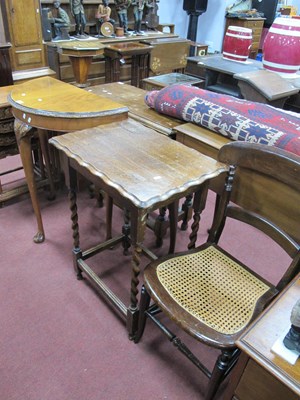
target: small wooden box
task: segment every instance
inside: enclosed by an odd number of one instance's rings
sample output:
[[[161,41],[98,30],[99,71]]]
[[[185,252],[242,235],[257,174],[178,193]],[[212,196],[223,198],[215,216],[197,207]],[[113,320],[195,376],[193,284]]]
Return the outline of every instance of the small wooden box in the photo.
[[[144,79],[143,78],[144,88],[146,90],[160,90],[160,89],[173,84],[186,84],[196,86],[200,86],[205,82],[201,79],[184,74],[178,73],[169,73],[171,74],[167,74],[155,76]]]

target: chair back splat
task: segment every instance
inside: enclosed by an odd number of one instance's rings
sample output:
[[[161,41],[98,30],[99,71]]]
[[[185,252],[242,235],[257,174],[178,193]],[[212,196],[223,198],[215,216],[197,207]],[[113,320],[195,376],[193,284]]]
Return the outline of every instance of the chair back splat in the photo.
[[[144,285],[141,292],[138,331],[134,339],[137,343],[143,334],[147,318],[151,319],[163,332],[174,345],[210,379],[205,398],[207,400],[213,399],[220,384],[235,364],[239,353],[234,343],[249,325],[300,270],[300,157],[280,149],[270,146],[240,142],[232,142],[222,147],[219,153],[218,160],[230,165],[223,191],[219,197],[211,229],[206,243],[185,252],[161,258],[150,263],[144,270]],[[233,256],[219,245],[219,239],[226,234],[225,226],[230,219],[234,219],[239,223],[249,225],[262,232],[283,249],[291,259],[290,263],[275,286],[271,283]],[[209,371],[182,341],[162,323],[159,317],[161,311],[183,330],[200,342],[220,350],[220,354],[212,371]],[[272,268],[272,261],[266,268]],[[291,210],[294,217],[290,218]]]

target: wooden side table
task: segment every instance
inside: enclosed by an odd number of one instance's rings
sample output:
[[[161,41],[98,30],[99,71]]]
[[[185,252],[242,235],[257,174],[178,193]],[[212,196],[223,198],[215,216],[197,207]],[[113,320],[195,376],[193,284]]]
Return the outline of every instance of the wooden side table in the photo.
[[[133,339],[136,332],[139,311],[137,297],[138,293],[141,252],[152,259],[156,257],[143,244],[144,237],[148,214],[163,206],[169,206],[174,212],[170,214],[175,216],[178,205],[178,200],[195,192],[194,206],[196,212],[191,237],[196,238],[201,212],[205,205],[208,180],[227,170],[226,166],[154,131],[129,118],[121,123],[113,123],[55,137],[49,140],[65,157],[67,184],[70,190],[70,204],[74,243],[73,252],[75,269],[79,277],[83,272],[89,276],[107,300],[119,311],[126,321],[129,335]],[[84,251],[80,248],[79,231],[76,198],[76,171],[83,175],[106,193],[111,199],[129,212],[131,227],[130,235],[132,246],[132,272],[131,285],[128,284],[130,300],[130,304],[127,308],[116,293],[112,292],[87,263],[87,259],[121,241],[126,240],[124,235],[111,238],[111,232],[108,232],[106,241]],[[176,234],[176,217],[169,222],[173,225],[172,233]],[[112,211],[107,207],[109,216]]]
[[[98,55],[103,54],[105,46],[97,41],[97,43],[92,42],[82,42],[75,41],[70,42],[63,42],[57,45],[57,50],[60,54],[68,56],[72,65],[77,87],[84,87],[88,86],[87,79],[88,79],[89,69],[92,62],[92,58]]]
[[[149,76],[149,55],[152,49],[152,46],[140,43],[130,42],[126,42],[122,43],[109,45],[105,48],[104,53],[106,63],[105,64],[105,71],[106,83],[117,82],[120,80],[120,72],[121,62],[125,63],[124,57],[131,56],[131,85],[138,87],[142,87],[142,80]]]
[[[37,232],[34,238],[34,243],[40,243],[44,241],[45,237],[40,208],[38,200],[36,186],[31,155],[31,147],[30,143],[32,135],[32,127],[38,128],[38,136],[42,148],[46,166],[49,173],[49,182],[52,194],[54,191],[54,183],[52,177],[51,163],[47,146],[48,142],[48,131],[61,132],[67,132],[96,126],[100,124],[115,121],[120,121],[127,118],[128,110],[126,107],[118,103],[100,97],[71,85],[50,77],[43,77],[15,86],[9,96],[9,102],[12,106],[13,114],[15,118],[15,132],[33,207],[37,222]]]
[[[150,77],[143,80],[145,90],[160,90],[160,89],[173,84],[185,84],[195,86],[200,86],[205,83],[202,79],[179,73],[169,73],[171,74],[166,74]]]

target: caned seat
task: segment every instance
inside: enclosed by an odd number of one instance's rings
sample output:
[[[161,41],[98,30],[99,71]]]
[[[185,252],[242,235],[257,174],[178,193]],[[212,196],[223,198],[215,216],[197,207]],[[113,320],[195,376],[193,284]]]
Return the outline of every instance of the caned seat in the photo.
[[[162,330],[172,343],[198,367],[210,379],[205,398],[212,399],[215,395],[220,384],[234,366],[238,356],[238,350],[235,345],[236,340],[245,329],[300,270],[300,244],[299,232],[300,210],[300,157],[274,147],[240,142],[233,142],[222,147],[217,158],[230,166],[223,192],[220,196],[207,242],[196,248],[191,244],[188,251],[158,259],[150,263],[144,270],[144,284],[141,294],[138,332],[134,342],[138,342],[143,334],[147,317],[151,320]],[[291,262],[275,286],[219,246],[219,240],[228,219],[234,219],[242,223],[250,225],[266,234],[290,256]],[[209,346],[219,349],[220,353],[213,370],[209,371],[174,333],[169,330],[161,321],[159,317],[160,310],[190,335]],[[299,214],[299,218],[295,219],[289,217],[291,209]],[[272,261],[264,267],[272,268]]]

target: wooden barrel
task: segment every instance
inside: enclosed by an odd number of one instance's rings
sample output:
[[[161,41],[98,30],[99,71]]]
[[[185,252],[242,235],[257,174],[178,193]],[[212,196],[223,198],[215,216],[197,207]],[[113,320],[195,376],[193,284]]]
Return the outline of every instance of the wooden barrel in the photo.
[[[231,60],[240,62],[244,62],[248,59],[252,42],[252,29],[236,26],[228,26],[224,39],[223,46],[223,58]]]
[[[263,44],[263,68],[285,75],[295,74],[299,70],[300,64],[300,20],[291,18],[282,18],[280,17],[275,19],[267,34]]]
[[[122,27],[117,27],[115,28],[116,36],[119,37],[124,37],[124,28]]]

